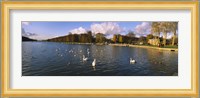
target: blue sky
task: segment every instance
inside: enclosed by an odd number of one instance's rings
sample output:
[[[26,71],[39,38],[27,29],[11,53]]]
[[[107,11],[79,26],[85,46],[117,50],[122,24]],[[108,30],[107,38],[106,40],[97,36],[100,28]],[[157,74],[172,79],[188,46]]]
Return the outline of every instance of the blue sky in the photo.
[[[150,33],[150,22],[51,22],[53,21],[49,22],[41,21],[43,22],[35,21],[23,21],[22,24],[22,35],[25,35],[31,38],[42,40],[59,36],[67,35],[70,31],[73,34],[77,33],[78,34],[84,33],[88,30],[90,30],[94,33],[92,34],[101,33],[102,33],[106,35],[107,38],[111,38],[113,35],[114,34],[120,34],[124,35],[128,33],[129,30],[134,31],[137,36],[144,36]]]

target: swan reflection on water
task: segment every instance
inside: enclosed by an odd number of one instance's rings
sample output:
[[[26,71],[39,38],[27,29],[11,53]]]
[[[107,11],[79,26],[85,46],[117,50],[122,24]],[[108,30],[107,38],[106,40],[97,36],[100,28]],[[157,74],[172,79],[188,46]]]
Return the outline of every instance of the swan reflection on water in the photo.
[[[93,71],[96,71],[96,67],[94,65],[93,67]]]

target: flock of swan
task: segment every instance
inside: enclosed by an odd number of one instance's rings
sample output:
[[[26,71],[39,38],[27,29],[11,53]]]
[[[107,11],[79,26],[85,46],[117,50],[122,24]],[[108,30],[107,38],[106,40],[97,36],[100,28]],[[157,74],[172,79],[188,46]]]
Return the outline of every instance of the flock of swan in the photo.
[[[93,63],[92,61],[92,66],[95,67],[96,65],[96,59],[94,59]],[[86,58],[84,54],[83,57],[83,61],[87,61],[88,60],[87,56]],[[87,51],[88,57],[90,53],[88,48]]]
[[[84,62],[88,61],[89,57],[88,59],[90,53],[89,49],[87,49],[87,53],[88,57],[87,58],[84,54],[82,59]],[[92,65],[93,68],[95,68],[96,64],[96,59],[94,59],[91,65]],[[131,58],[130,59],[130,64],[132,64],[136,63],[136,60],[135,60]],[[69,53],[73,53],[74,52],[71,48],[71,50],[69,50]],[[59,48],[57,49],[55,50],[58,51],[61,49]],[[63,56],[61,53],[60,56]],[[82,52],[82,50],[79,51]],[[73,55],[76,56],[76,55],[77,54]],[[67,50],[66,49],[66,51],[67,51]]]

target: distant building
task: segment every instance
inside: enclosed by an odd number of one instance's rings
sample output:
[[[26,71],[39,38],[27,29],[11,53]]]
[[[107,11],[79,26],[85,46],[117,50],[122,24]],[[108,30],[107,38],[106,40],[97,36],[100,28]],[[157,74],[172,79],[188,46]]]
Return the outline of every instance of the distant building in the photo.
[[[159,45],[160,41],[159,39],[149,39],[148,42],[148,44],[153,45]]]

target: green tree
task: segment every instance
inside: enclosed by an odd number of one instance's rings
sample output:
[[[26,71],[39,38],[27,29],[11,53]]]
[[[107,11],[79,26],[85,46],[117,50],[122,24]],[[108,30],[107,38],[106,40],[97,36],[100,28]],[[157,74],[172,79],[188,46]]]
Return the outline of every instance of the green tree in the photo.
[[[149,39],[152,39],[154,37],[153,34],[148,34],[146,38],[148,43]]]
[[[74,34],[74,42],[79,42],[79,35],[78,34]]]
[[[160,28],[161,24],[160,26],[161,22],[152,22],[151,27],[151,31],[154,36],[158,39],[160,40],[159,37],[160,39],[161,26]]]
[[[66,38],[66,42],[69,42],[69,36],[67,34]]]
[[[170,22],[170,30],[173,34],[172,41],[172,45],[176,44],[175,43],[176,37],[176,32],[178,29],[178,22]]]
[[[167,32],[168,34],[171,30],[170,25],[171,27],[171,23],[169,22],[161,22],[160,26],[163,34],[163,43],[164,47],[166,44]]]
[[[130,44],[134,41],[135,37],[135,33],[133,31],[129,31],[127,35],[123,37],[124,39],[122,40],[126,43],[130,43]]]
[[[129,32],[126,36],[134,38],[135,36],[134,32],[133,31],[129,31]]]
[[[140,36],[139,41],[140,43],[145,44],[146,44],[146,37],[142,36]]]
[[[151,28],[152,26],[151,30],[152,34],[156,35],[154,36],[159,36],[156,38],[159,38],[161,31],[162,33],[163,39],[162,43],[163,41],[163,45],[166,45],[166,42],[167,34],[172,31],[172,24],[171,23],[173,22],[152,22]]]
[[[87,31],[87,36],[88,34],[87,41],[89,43],[91,43],[93,38],[92,36],[92,32],[91,31]]]
[[[81,34],[80,37],[80,42],[85,43],[87,42],[87,34]]]

